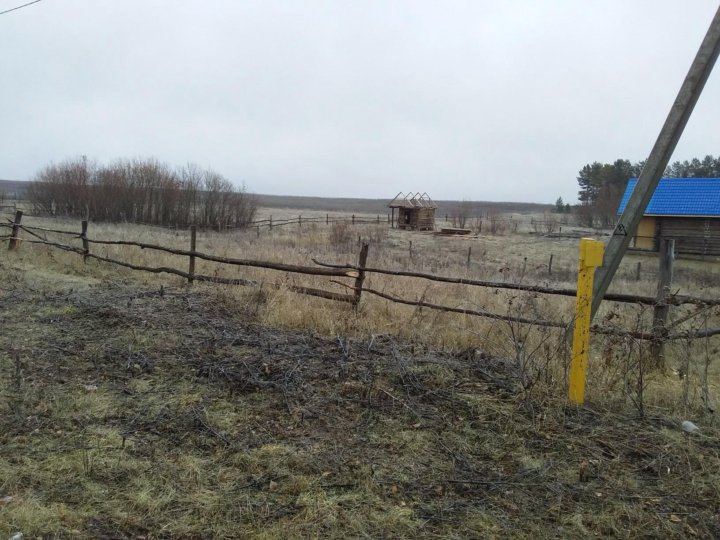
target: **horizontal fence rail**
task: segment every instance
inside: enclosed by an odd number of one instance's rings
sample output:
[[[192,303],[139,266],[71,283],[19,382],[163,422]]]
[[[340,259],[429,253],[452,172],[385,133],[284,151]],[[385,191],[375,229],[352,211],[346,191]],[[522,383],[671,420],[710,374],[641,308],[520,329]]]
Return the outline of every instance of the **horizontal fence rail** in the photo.
[[[418,278],[433,281],[499,289],[505,289],[554,295],[575,297],[577,293],[575,289],[546,287],[536,285],[477,280],[465,278],[442,276],[414,271],[394,270],[370,267],[365,267],[364,272]],[[605,294],[604,299],[616,302],[640,304],[653,306],[657,304],[656,297],[615,293]],[[683,295],[673,295],[667,298],[667,303],[674,305],[688,304],[693,305],[720,305],[720,299],[710,299],[700,298]],[[312,259],[316,265],[331,268],[359,269],[354,264],[338,265],[327,263]]]
[[[505,315],[482,310],[440,305],[427,301],[402,298],[390,293],[364,286],[365,275],[371,273],[423,279],[436,282],[572,297],[577,296],[574,289],[560,288],[518,283],[495,282],[401,270],[386,269],[367,266],[367,244],[363,244],[358,264],[334,264],[311,259],[316,266],[307,266],[268,261],[223,257],[195,250],[194,227],[191,236],[191,249],[188,250],[135,241],[94,239],[87,236],[87,221],[83,221],[80,232],[21,224],[22,212],[18,211],[13,222],[0,223],[0,228],[11,229],[11,234],[0,235],[0,241],[9,241],[9,249],[13,249],[22,243],[42,245],[83,256],[85,260],[92,259],[134,270],[158,274],[165,273],[182,277],[190,283],[194,281],[229,285],[258,286],[259,282],[248,279],[203,275],[194,272],[194,261],[198,259],[225,265],[251,267],[296,274],[330,277],[355,278],[354,286],[334,279],[330,281],[351,290],[351,295],[296,285],[283,285],[291,292],[357,305],[363,292],[395,303],[441,311],[542,327],[564,329],[569,324],[564,321],[551,321],[513,315]],[[720,305],[720,299],[700,298],[684,295],[669,295],[661,305],[696,305],[699,309],[694,313],[675,320],[662,333],[637,331],[595,325],[590,329],[595,333],[622,336],[657,342],[708,337],[720,334],[720,328],[708,328],[696,330],[669,331],[702,311]],[[166,266],[143,266],[92,253],[90,245],[125,246],[162,252],[190,258],[189,272]],[[605,296],[607,300],[658,307],[659,303],[657,297],[613,293]],[[83,248],[52,241],[42,237],[42,233],[66,235],[82,241]],[[19,238],[19,231],[26,233],[33,238]],[[281,283],[272,287],[282,287]]]

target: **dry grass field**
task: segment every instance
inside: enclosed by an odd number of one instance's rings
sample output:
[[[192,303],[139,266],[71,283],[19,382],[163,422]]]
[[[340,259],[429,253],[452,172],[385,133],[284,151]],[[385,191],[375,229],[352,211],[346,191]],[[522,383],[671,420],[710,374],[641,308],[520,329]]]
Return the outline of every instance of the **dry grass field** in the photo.
[[[197,273],[256,280],[260,287],[188,285],[179,277],[134,272],[44,246],[24,243],[15,252],[0,251],[0,325],[0,538],[21,531],[26,537],[167,538],[453,538],[720,537],[720,434],[706,405],[719,402],[718,338],[668,344],[666,372],[648,370],[646,344],[629,338],[594,336],[588,381],[588,406],[579,410],[565,406],[567,350],[560,331],[400,305],[366,294],[358,308],[289,292],[287,284],[347,292],[328,279],[198,261]],[[369,265],[499,281],[574,286],[578,239],[540,237],[523,225],[513,234],[453,238],[391,230],[383,224],[354,226],[312,224],[256,230],[198,234],[198,250],[219,255],[311,265],[313,259],[331,263],[356,263],[360,241],[370,241]],[[456,307],[566,322],[572,317],[574,299],[429,282],[420,279],[370,274],[364,285],[393,295]],[[89,237],[133,240],[188,249],[188,231],[90,223]],[[718,262],[677,260],[674,292],[718,298]],[[654,295],[658,264],[653,256],[629,255],[615,281],[614,291]],[[139,264],[187,269],[187,258],[130,247],[91,245],[92,252]],[[598,319],[603,325],[647,330],[652,309],[607,303]],[[670,313],[678,328],[720,327],[717,309],[676,308]],[[26,224],[79,230],[79,223],[27,217]],[[306,214],[304,210],[262,209],[275,219]],[[686,418],[698,424],[700,432],[687,437],[678,426]],[[637,261],[642,263],[641,280],[636,280]]]

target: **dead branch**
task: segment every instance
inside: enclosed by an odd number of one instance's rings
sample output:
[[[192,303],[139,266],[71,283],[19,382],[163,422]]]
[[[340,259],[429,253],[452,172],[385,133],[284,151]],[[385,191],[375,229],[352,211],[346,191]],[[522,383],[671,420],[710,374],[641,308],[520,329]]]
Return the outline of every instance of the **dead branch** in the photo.
[[[190,277],[189,273],[169,267],[152,267],[133,264],[118,260],[89,253],[86,257],[128,268],[133,270],[142,271],[153,273],[167,273],[186,278]],[[297,286],[289,286],[288,289],[294,292],[327,299],[350,303],[354,302],[354,297],[352,296],[312,288]],[[239,278],[227,278],[205,275],[193,274],[193,278],[197,281],[231,285],[252,286],[258,286],[257,282],[250,280]],[[85,255],[84,250],[71,246],[43,240],[22,240],[27,243],[46,245],[70,252]],[[275,287],[279,288],[282,286],[276,283]]]
[[[365,272],[425,279],[434,281],[492,288],[518,290],[528,292],[534,292],[554,295],[575,297],[578,292],[574,289],[547,287],[537,285],[497,282],[437,275],[412,271],[381,269],[383,268],[365,267]],[[635,303],[654,306],[658,303],[656,297],[614,293],[609,293],[604,296],[604,299],[618,302]],[[666,304],[677,305],[685,304],[708,305],[720,305],[720,299],[707,299],[681,295],[674,295],[667,298]],[[352,264],[336,265],[312,259],[315,264],[329,268],[338,268],[360,270],[359,266]]]
[[[566,324],[561,322],[557,322],[502,315],[480,310],[457,308],[435,304],[424,301],[414,301],[401,298],[369,288],[363,288],[363,292],[367,292],[391,301],[397,303],[419,307],[424,307],[436,310],[463,314],[483,317],[498,320],[508,321],[547,327],[566,328]]]
[[[320,269],[311,267],[272,262],[230,258],[222,257],[195,251],[191,251],[173,248],[168,248],[163,246],[130,241],[95,240],[88,238],[88,242],[103,245],[125,245],[160,251],[182,256],[194,256],[199,259],[233,265],[255,267],[310,275],[333,276],[354,277],[356,274],[349,269],[344,270],[332,269]]]
[[[41,240],[47,240],[47,239],[29,230],[25,230],[25,232],[36,238],[40,239]],[[23,240],[19,239],[17,240],[21,241]],[[21,226],[20,226],[21,228],[23,227]]]
[[[35,226],[19,225],[20,228],[29,232],[32,230],[55,233],[60,234],[70,235],[79,237],[80,233],[76,231],[71,231],[61,230]]]
[[[701,315],[714,308],[716,306],[708,305],[698,306],[695,311],[691,313],[672,321],[667,327],[669,329],[674,328],[687,321],[691,319]]]
[[[710,337],[717,335],[720,335],[720,328],[709,328],[701,330],[690,330],[673,333],[664,338],[667,341],[677,340],[684,339],[694,339]]]
[[[326,291],[318,289],[299,286],[292,285],[287,288],[292,291],[303,294],[337,301],[350,303],[354,303],[354,296]]]
[[[264,268],[305,274],[356,277],[360,267],[353,265],[329,265],[313,260],[316,264],[328,266],[329,270],[270,262],[226,258],[189,251],[129,241],[98,241],[88,240],[94,243],[116,245],[128,245],[168,252],[178,255],[193,255],[198,258],[221,263]],[[439,305],[422,300],[416,301],[401,298],[369,288],[363,288],[363,291],[396,303],[442,311],[551,328],[567,328],[567,323],[504,315],[481,310],[459,308]],[[153,273],[166,273],[175,275],[188,279],[192,274],[169,267],[153,267],[137,265],[87,252],[83,249],[41,239],[22,239],[25,243],[46,245],[101,261],[135,270]],[[550,291],[565,290],[518,284],[507,284],[438,276],[416,272],[397,271],[369,268],[364,268],[368,272],[424,278],[436,281],[501,288],[507,288],[552,294],[561,294]],[[355,296],[299,286],[287,286],[290,291],[341,302],[354,303]],[[591,331],[599,334],[623,336],[641,340],[658,341],[658,336],[650,332],[632,331],[600,327],[593,324]],[[720,327],[695,331],[691,330],[678,332],[661,337],[662,341],[669,341],[683,339],[694,339],[720,335]],[[239,278],[235,279],[193,274],[193,278],[198,281],[234,285],[258,285],[253,281]],[[720,304],[720,300],[692,299],[706,305]],[[679,303],[690,303],[691,297],[673,297]],[[356,292],[357,288],[335,280],[330,280]],[[643,298],[630,295],[620,295],[624,297]],[[34,237],[39,238],[37,234],[27,231]],[[0,241],[10,238],[0,236]],[[276,284],[277,289],[282,285]]]
[[[392,295],[368,288],[363,288],[363,292],[367,292],[391,301],[402,304],[428,308],[434,310],[464,314],[492,319],[538,326],[564,329],[568,326],[566,323],[498,314],[480,310],[457,308],[430,303],[423,300],[419,301],[406,300]],[[650,332],[630,331],[611,328],[604,328],[593,324],[591,331],[598,334],[613,335],[629,337],[640,340],[656,340],[657,336]],[[666,339],[681,339],[683,336],[677,337],[670,337]],[[349,288],[353,288],[352,287],[344,285]]]

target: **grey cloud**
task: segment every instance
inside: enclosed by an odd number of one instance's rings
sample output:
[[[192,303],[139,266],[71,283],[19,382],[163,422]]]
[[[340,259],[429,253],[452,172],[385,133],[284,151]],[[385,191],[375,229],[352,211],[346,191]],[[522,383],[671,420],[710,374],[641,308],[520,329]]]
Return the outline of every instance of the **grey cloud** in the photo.
[[[48,0],[0,17],[0,68],[3,74],[0,178],[28,179],[45,163],[83,154],[98,160],[151,155],[175,165],[192,161],[213,168],[258,192],[279,194],[384,197],[406,189],[427,191],[438,199],[460,198],[552,202],[558,196],[575,200],[577,170],[590,160],[645,159],[717,6],[709,0],[682,3],[671,1],[457,1],[273,2],[130,0]],[[713,130],[720,119],[720,88],[714,73],[676,152],[678,159],[718,152]]]

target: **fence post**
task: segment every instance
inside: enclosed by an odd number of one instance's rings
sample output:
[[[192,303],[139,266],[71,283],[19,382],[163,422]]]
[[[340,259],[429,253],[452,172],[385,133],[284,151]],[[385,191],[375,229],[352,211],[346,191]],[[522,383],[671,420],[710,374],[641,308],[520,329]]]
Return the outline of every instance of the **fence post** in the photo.
[[[641,261],[638,261],[636,271],[636,281],[638,281],[640,280],[641,272]]]
[[[269,228],[271,231],[273,226],[272,219],[272,215],[270,215],[269,220]]]
[[[330,224],[329,223],[329,214],[326,214],[326,225]]]
[[[412,261],[413,255],[412,244],[412,240],[410,240],[409,243],[409,257]]]
[[[195,254],[196,248],[196,225],[191,225],[190,230],[190,250],[193,254],[189,258],[189,275],[188,280],[189,284],[192,284],[194,280],[195,264],[195,259],[194,252]]]
[[[466,266],[467,266],[468,269],[470,266],[471,260],[472,246],[469,246],[468,249]]]
[[[356,224],[355,223],[355,216],[356,215],[352,214],[352,225]]]
[[[82,241],[84,253],[83,254],[83,259],[86,263],[89,253],[89,243],[87,238],[88,220],[83,220],[81,223],[81,233],[80,237]]]
[[[585,385],[589,344],[591,315],[592,296],[594,276],[596,267],[601,266],[603,261],[604,243],[597,240],[581,238],[576,304],[576,311],[573,335],[572,355],[570,368],[568,397],[571,403],[581,406],[584,402]]]
[[[11,250],[15,249],[17,245],[19,230],[23,214],[22,210],[16,210],[15,216],[12,228],[11,237],[9,241],[8,249]]]
[[[358,275],[356,278],[355,282],[354,301],[353,303],[356,307],[360,302],[363,284],[365,279],[365,269],[367,261],[369,247],[369,243],[363,243],[360,251],[358,263]]]
[[[548,275],[552,275],[552,268],[553,258],[553,254],[550,254],[549,262],[548,267]]]
[[[667,302],[673,278],[674,244],[674,239],[666,239],[664,238],[660,240],[659,253],[659,278],[657,292],[657,302],[653,312],[653,330],[654,338],[651,347],[651,357],[655,363],[655,367],[662,370],[665,369],[664,344],[663,340],[666,330],[666,325],[669,312],[669,306]]]
[[[298,224],[300,228],[302,225],[302,217],[300,214],[298,217]]]

